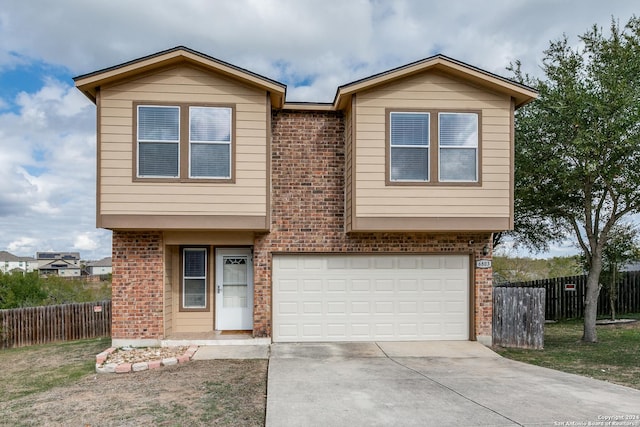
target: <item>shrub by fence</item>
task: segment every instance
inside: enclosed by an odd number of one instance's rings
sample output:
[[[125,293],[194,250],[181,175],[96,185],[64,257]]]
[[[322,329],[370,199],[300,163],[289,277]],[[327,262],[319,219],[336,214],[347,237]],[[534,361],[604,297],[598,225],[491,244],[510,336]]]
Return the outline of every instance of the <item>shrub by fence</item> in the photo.
[[[0,310],[0,348],[10,348],[61,341],[84,339],[111,335],[111,301],[103,301],[101,302],[69,304]]]
[[[545,289],[528,287],[495,287],[493,294],[493,344],[498,346],[534,349],[543,349],[544,345],[545,301]]]
[[[582,318],[584,314],[584,300],[586,292],[586,275],[513,283],[498,286],[543,288],[546,290],[545,307],[545,319],[550,320],[557,320],[573,318]],[[623,315],[627,313],[640,313],[640,271],[622,272],[618,287],[617,300],[615,304],[616,310],[616,315]],[[611,314],[608,289],[603,287],[600,291],[598,303],[598,316],[610,316]]]

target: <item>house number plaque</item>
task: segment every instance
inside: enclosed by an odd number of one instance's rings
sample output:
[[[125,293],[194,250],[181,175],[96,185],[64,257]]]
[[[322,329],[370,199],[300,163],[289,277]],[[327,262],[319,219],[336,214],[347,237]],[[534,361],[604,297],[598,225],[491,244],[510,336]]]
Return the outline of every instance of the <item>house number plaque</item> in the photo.
[[[476,260],[476,268],[482,269],[491,268],[492,264],[492,261],[487,259]]]

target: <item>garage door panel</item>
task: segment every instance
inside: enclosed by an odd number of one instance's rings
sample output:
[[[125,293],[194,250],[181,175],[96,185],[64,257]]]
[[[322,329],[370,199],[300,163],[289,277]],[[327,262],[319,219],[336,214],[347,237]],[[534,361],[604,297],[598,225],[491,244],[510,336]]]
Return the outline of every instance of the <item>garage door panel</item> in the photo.
[[[332,279],[327,281],[327,291],[332,292],[339,292],[343,293],[347,291],[347,284],[346,280],[343,279],[339,280]]]
[[[398,305],[398,310],[399,314],[409,315],[417,315],[418,311],[418,305],[416,301],[401,301]]]
[[[436,270],[442,268],[441,263],[441,257],[422,257],[421,260],[421,268],[424,269],[431,269]]]
[[[447,255],[443,256],[423,255],[290,255],[276,254],[273,258],[273,337],[274,341],[356,341],[383,340],[468,339],[469,319],[468,297],[469,287],[468,256]]]
[[[346,315],[347,311],[347,309],[346,302],[329,302],[327,305],[327,313],[330,314],[342,314]]]
[[[297,292],[298,290],[298,281],[294,279],[290,279],[290,280],[283,279],[276,284],[276,288],[275,291],[278,292],[282,293],[289,292]]]
[[[391,257],[375,257],[377,258],[373,258],[373,267],[376,269],[393,269],[394,267],[394,259]]]
[[[355,314],[362,313],[367,313],[367,314],[371,312],[371,306],[369,302],[365,301],[353,301],[351,304],[351,313]]]
[[[302,280],[302,285],[301,287],[304,292],[318,292],[318,293],[322,292],[322,281],[317,279],[305,279],[307,280]]]
[[[420,282],[422,282],[422,290],[425,291],[433,291],[440,292],[442,288],[442,284],[441,280],[433,279],[424,279]]]
[[[380,293],[392,293],[394,290],[394,283],[393,279],[377,279],[374,286],[375,292]]]
[[[354,292],[364,292],[368,293],[372,290],[371,281],[368,279],[361,280],[357,279],[353,279],[351,282],[351,291]]]

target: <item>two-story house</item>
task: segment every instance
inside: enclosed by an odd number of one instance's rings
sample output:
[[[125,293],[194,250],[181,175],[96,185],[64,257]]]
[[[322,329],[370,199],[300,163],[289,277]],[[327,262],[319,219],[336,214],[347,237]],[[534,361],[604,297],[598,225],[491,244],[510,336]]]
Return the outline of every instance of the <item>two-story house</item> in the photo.
[[[287,103],[286,85],[187,48],[179,47],[75,78],[76,86],[97,105],[97,226],[113,230],[113,312],[112,335],[114,345],[158,345],[173,339],[215,339],[218,334],[243,331],[275,341],[476,340],[490,344],[492,315],[491,235],[513,227],[514,110],[537,97],[533,89],[442,55],[438,55],[338,87],[333,103]]]
[[[106,257],[96,261],[92,261],[87,263],[85,268],[88,275],[93,276],[103,276],[107,275],[112,274],[112,261],[111,257]]]
[[[37,252],[36,257],[38,265],[38,270],[41,276],[46,276],[53,275],[63,277],[81,277],[80,254],[77,252]]]
[[[5,273],[20,272],[24,274],[36,270],[38,265],[37,260],[31,257],[25,257],[17,256],[13,254],[6,251],[0,251],[0,272]]]

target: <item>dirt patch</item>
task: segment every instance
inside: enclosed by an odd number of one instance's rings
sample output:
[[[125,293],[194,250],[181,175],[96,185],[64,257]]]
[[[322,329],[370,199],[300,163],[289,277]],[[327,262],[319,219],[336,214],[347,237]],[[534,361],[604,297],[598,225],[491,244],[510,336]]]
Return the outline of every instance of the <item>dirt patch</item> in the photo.
[[[267,360],[202,360],[136,373],[107,375],[95,373],[95,355],[106,348],[107,340],[88,341],[0,351],[0,425],[23,426],[127,426],[151,425],[158,426],[193,425],[242,426],[263,426],[266,407]]]
[[[3,415],[2,423],[8,425],[94,426],[189,425],[263,426],[266,405],[266,382],[267,360],[208,360],[191,362],[185,365],[173,366],[158,370],[119,375],[104,375],[94,374],[85,376],[71,385],[56,387],[48,391],[27,396],[5,403],[0,403],[0,411]]]

